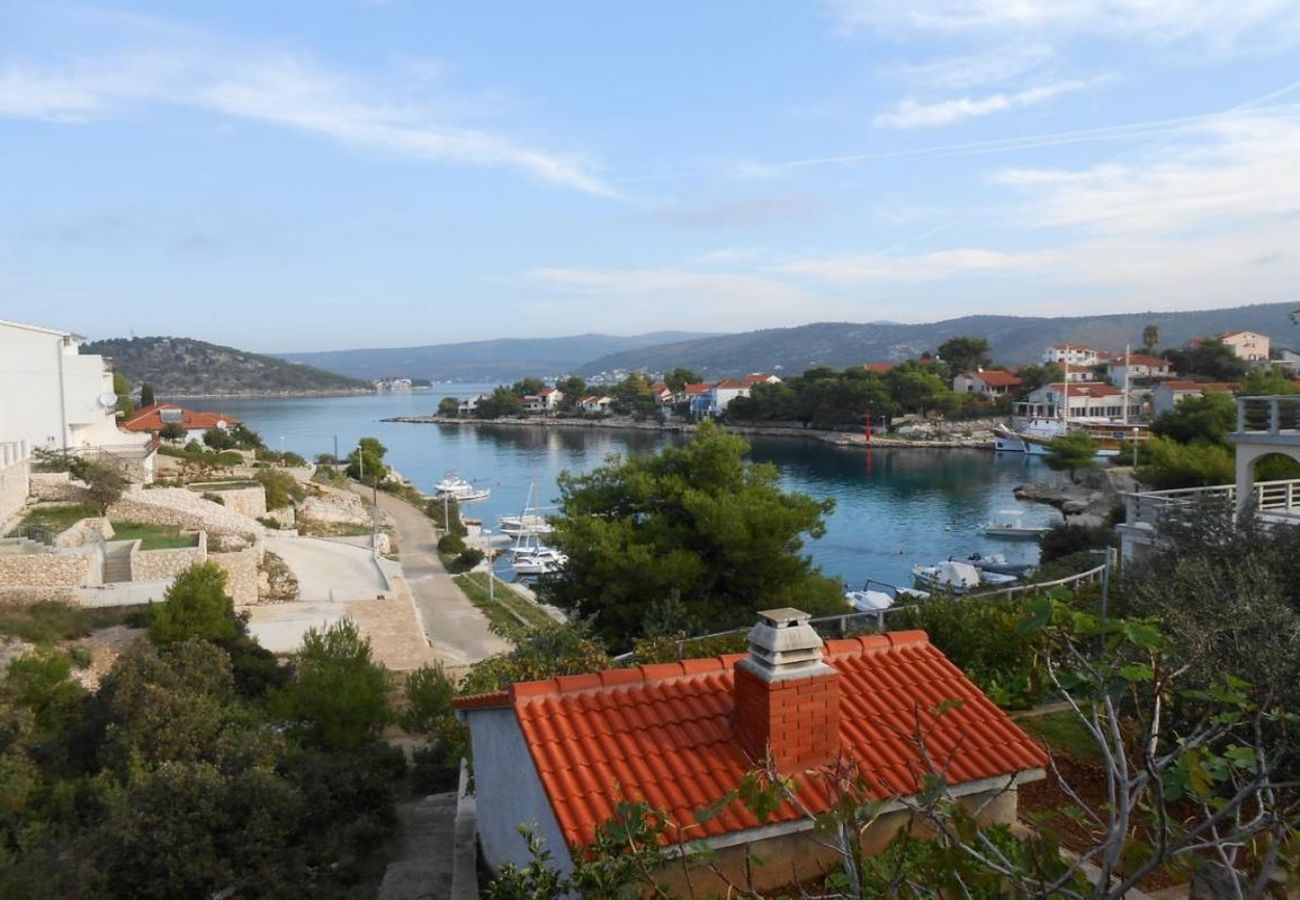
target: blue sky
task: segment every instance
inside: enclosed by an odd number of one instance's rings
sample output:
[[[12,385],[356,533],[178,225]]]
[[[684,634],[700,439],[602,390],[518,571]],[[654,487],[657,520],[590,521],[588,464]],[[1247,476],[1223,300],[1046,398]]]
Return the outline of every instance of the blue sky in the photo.
[[[1186,308],[1300,300],[1300,5],[1291,0],[833,0],[829,2],[469,3],[345,0],[83,4],[44,0],[0,2],[0,317],[63,327],[92,336],[184,334],[261,351],[404,345],[496,337],[678,329],[736,331],[820,321],[927,321],[973,313],[1052,315]]]

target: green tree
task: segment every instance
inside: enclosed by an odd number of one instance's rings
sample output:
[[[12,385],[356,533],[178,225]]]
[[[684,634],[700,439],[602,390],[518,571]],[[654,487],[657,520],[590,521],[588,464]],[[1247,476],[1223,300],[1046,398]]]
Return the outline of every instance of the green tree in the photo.
[[[940,344],[937,353],[948,364],[950,376],[985,367],[991,364],[992,358],[989,343],[985,338],[965,336],[954,336]]]
[[[491,419],[508,416],[516,416],[521,412],[522,406],[521,395],[506,387],[502,386],[495,389],[491,395],[481,400],[475,410],[475,417],[483,419]]]
[[[304,636],[302,649],[297,656],[292,677],[273,697],[272,707],[305,746],[326,750],[349,750],[376,740],[389,719],[387,676],[384,669],[373,661],[370,644],[350,619],[343,619],[323,630],[309,629]]]
[[[154,388],[148,383],[143,383],[140,390],[140,407],[145,408],[155,404],[155,395]]]
[[[512,651],[485,659],[475,664],[460,685],[461,693],[479,693],[507,689],[512,683],[550,678],[562,675],[579,674],[611,668],[613,664],[602,641],[589,622],[580,620],[544,626],[528,632],[517,640]]]
[[[233,602],[226,590],[227,573],[213,561],[195,564],[178,575],[164,596],[164,602],[150,607],[149,633],[150,639],[160,645],[196,639],[218,642],[232,639],[240,633],[240,624],[233,610]]]
[[[305,488],[288,472],[272,469],[259,469],[254,477],[264,488],[267,510],[283,509],[306,498]]]
[[[633,372],[610,390],[610,396],[614,399],[616,411],[623,414],[639,416],[651,415],[658,410],[657,402],[653,392],[653,381],[645,373]]]
[[[113,372],[113,391],[117,396],[116,411],[119,417],[129,416],[137,408],[131,396],[132,390],[132,385],[125,375],[120,372]]]
[[[442,398],[439,402],[437,410],[438,414],[444,416],[454,416],[458,414],[460,403],[457,397],[448,396]]]
[[[1023,366],[1018,370],[1017,375],[1022,381],[1022,391],[1027,393],[1049,383],[1059,383],[1064,381],[1064,371],[1062,367],[1054,362],[1045,364],[1032,364]]]
[[[572,376],[559,380],[556,384],[557,389],[563,395],[559,405],[564,408],[572,408],[580,398],[586,394],[587,388],[585,380],[578,376]]]
[[[1235,478],[1235,466],[1233,450],[1225,443],[1204,439],[1196,439],[1184,444],[1170,437],[1156,436],[1139,445],[1139,464],[1135,475],[1144,487],[1157,490],[1166,490],[1208,486],[1231,483]]]
[[[203,435],[203,443],[214,450],[221,451],[234,449],[237,443],[234,437],[225,429],[213,427],[206,430]]]
[[[1241,377],[1246,372],[1247,364],[1237,356],[1233,349],[1219,339],[1209,339],[1201,342],[1195,346],[1175,349],[1166,349],[1163,355],[1170,360],[1175,371],[1184,376],[1197,375],[1217,381],[1231,381]]]
[[[1149,353],[1153,353],[1160,341],[1160,327],[1153,323],[1145,326],[1142,332],[1142,343],[1145,350]]]
[[[159,433],[159,437],[170,442],[176,442],[184,439],[188,432],[182,424],[173,422],[164,424]]]
[[[706,628],[723,628],[750,622],[756,609],[793,605],[817,614],[843,610],[840,584],[818,572],[802,551],[802,536],[820,537],[833,502],[780,491],[775,467],[746,463],[747,442],[705,422],[688,445],[651,455],[617,459],[585,475],[560,475],[561,511],[555,519],[555,541],[570,558],[563,571],[541,583],[545,598],[584,617],[593,616],[597,634],[624,647],[641,633],[653,605],[674,594]]]
[[[388,450],[378,439],[371,437],[362,437],[358,444],[358,448],[348,456],[347,475],[368,485],[382,482],[387,476],[387,467],[382,461]]]
[[[1078,470],[1095,467],[1098,444],[1087,433],[1075,432],[1054,438],[1048,446],[1048,451],[1044,460],[1049,467],[1055,470],[1068,470],[1070,478],[1073,482]]]
[[[228,428],[227,433],[235,448],[245,450],[265,450],[265,444],[261,436],[255,431],[243,423],[238,423]]]
[[[952,391],[935,364],[909,361],[896,367],[886,374],[886,381],[889,386],[890,395],[903,411],[927,414],[933,411],[950,411],[960,404],[961,398]]]
[[[1204,391],[1199,395],[1186,397],[1173,409],[1157,418],[1151,426],[1152,433],[1184,444],[1199,440],[1229,447],[1228,436],[1236,427],[1236,404],[1234,398],[1226,392]]]
[[[1288,395],[1300,392],[1295,382],[1288,378],[1279,365],[1260,365],[1251,369],[1241,381],[1240,394],[1246,396]]]
[[[512,385],[511,389],[513,393],[520,397],[527,395],[536,395],[546,386],[545,382],[541,379],[533,377],[527,377],[516,382]]]
[[[677,367],[671,372],[664,376],[664,382],[673,392],[679,392],[688,384],[699,383],[701,380],[700,376],[694,371],[688,368],[682,367]]]
[[[74,456],[69,459],[69,471],[73,477],[87,484],[87,498],[98,510],[101,516],[107,515],[108,509],[121,498],[127,484],[126,479],[120,470],[114,466]]]

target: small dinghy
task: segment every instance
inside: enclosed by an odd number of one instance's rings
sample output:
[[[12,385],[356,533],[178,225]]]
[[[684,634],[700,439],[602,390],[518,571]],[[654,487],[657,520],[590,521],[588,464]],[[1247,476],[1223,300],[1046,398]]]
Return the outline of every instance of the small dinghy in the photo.
[[[846,601],[858,612],[873,612],[890,608],[900,602],[926,599],[930,596],[926,591],[899,587],[868,579],[861,590],[847,590],[844,595]]]
[[[985,554],[974,553],[966,559],[983,572],[1022,577],[1035,567],[1031,564],[1014,563],[1008,562],[1004,554]]]
[[[917,584],[923,588],[959,594],[963,594],[981,586],[982,582],[979,569],[970,563],[952,560],[948,560],[932,566],[914,565],[912,571]]]

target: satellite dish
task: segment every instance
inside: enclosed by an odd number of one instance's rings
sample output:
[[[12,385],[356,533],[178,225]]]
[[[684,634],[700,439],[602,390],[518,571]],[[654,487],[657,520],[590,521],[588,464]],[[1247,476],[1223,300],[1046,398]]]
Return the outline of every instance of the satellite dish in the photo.
[[[101,406],[105,408],[111,408],[117,405],[118,399],[117,395],[115,393],[105,392],[98,397],[98,401]]]
[[[219,419],[216,423],[216,427],[221,430],[227,430],[227,422],[223,419]]]

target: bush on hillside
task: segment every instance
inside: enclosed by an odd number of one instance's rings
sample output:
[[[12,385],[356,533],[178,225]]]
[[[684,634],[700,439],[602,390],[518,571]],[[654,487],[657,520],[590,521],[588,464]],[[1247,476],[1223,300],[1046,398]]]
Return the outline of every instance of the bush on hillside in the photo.
[[[444,534],[439,540],[437,546],[440,553],[451,555],[458,555],[464,552],[468,548],[461,536],[453,533]]]

